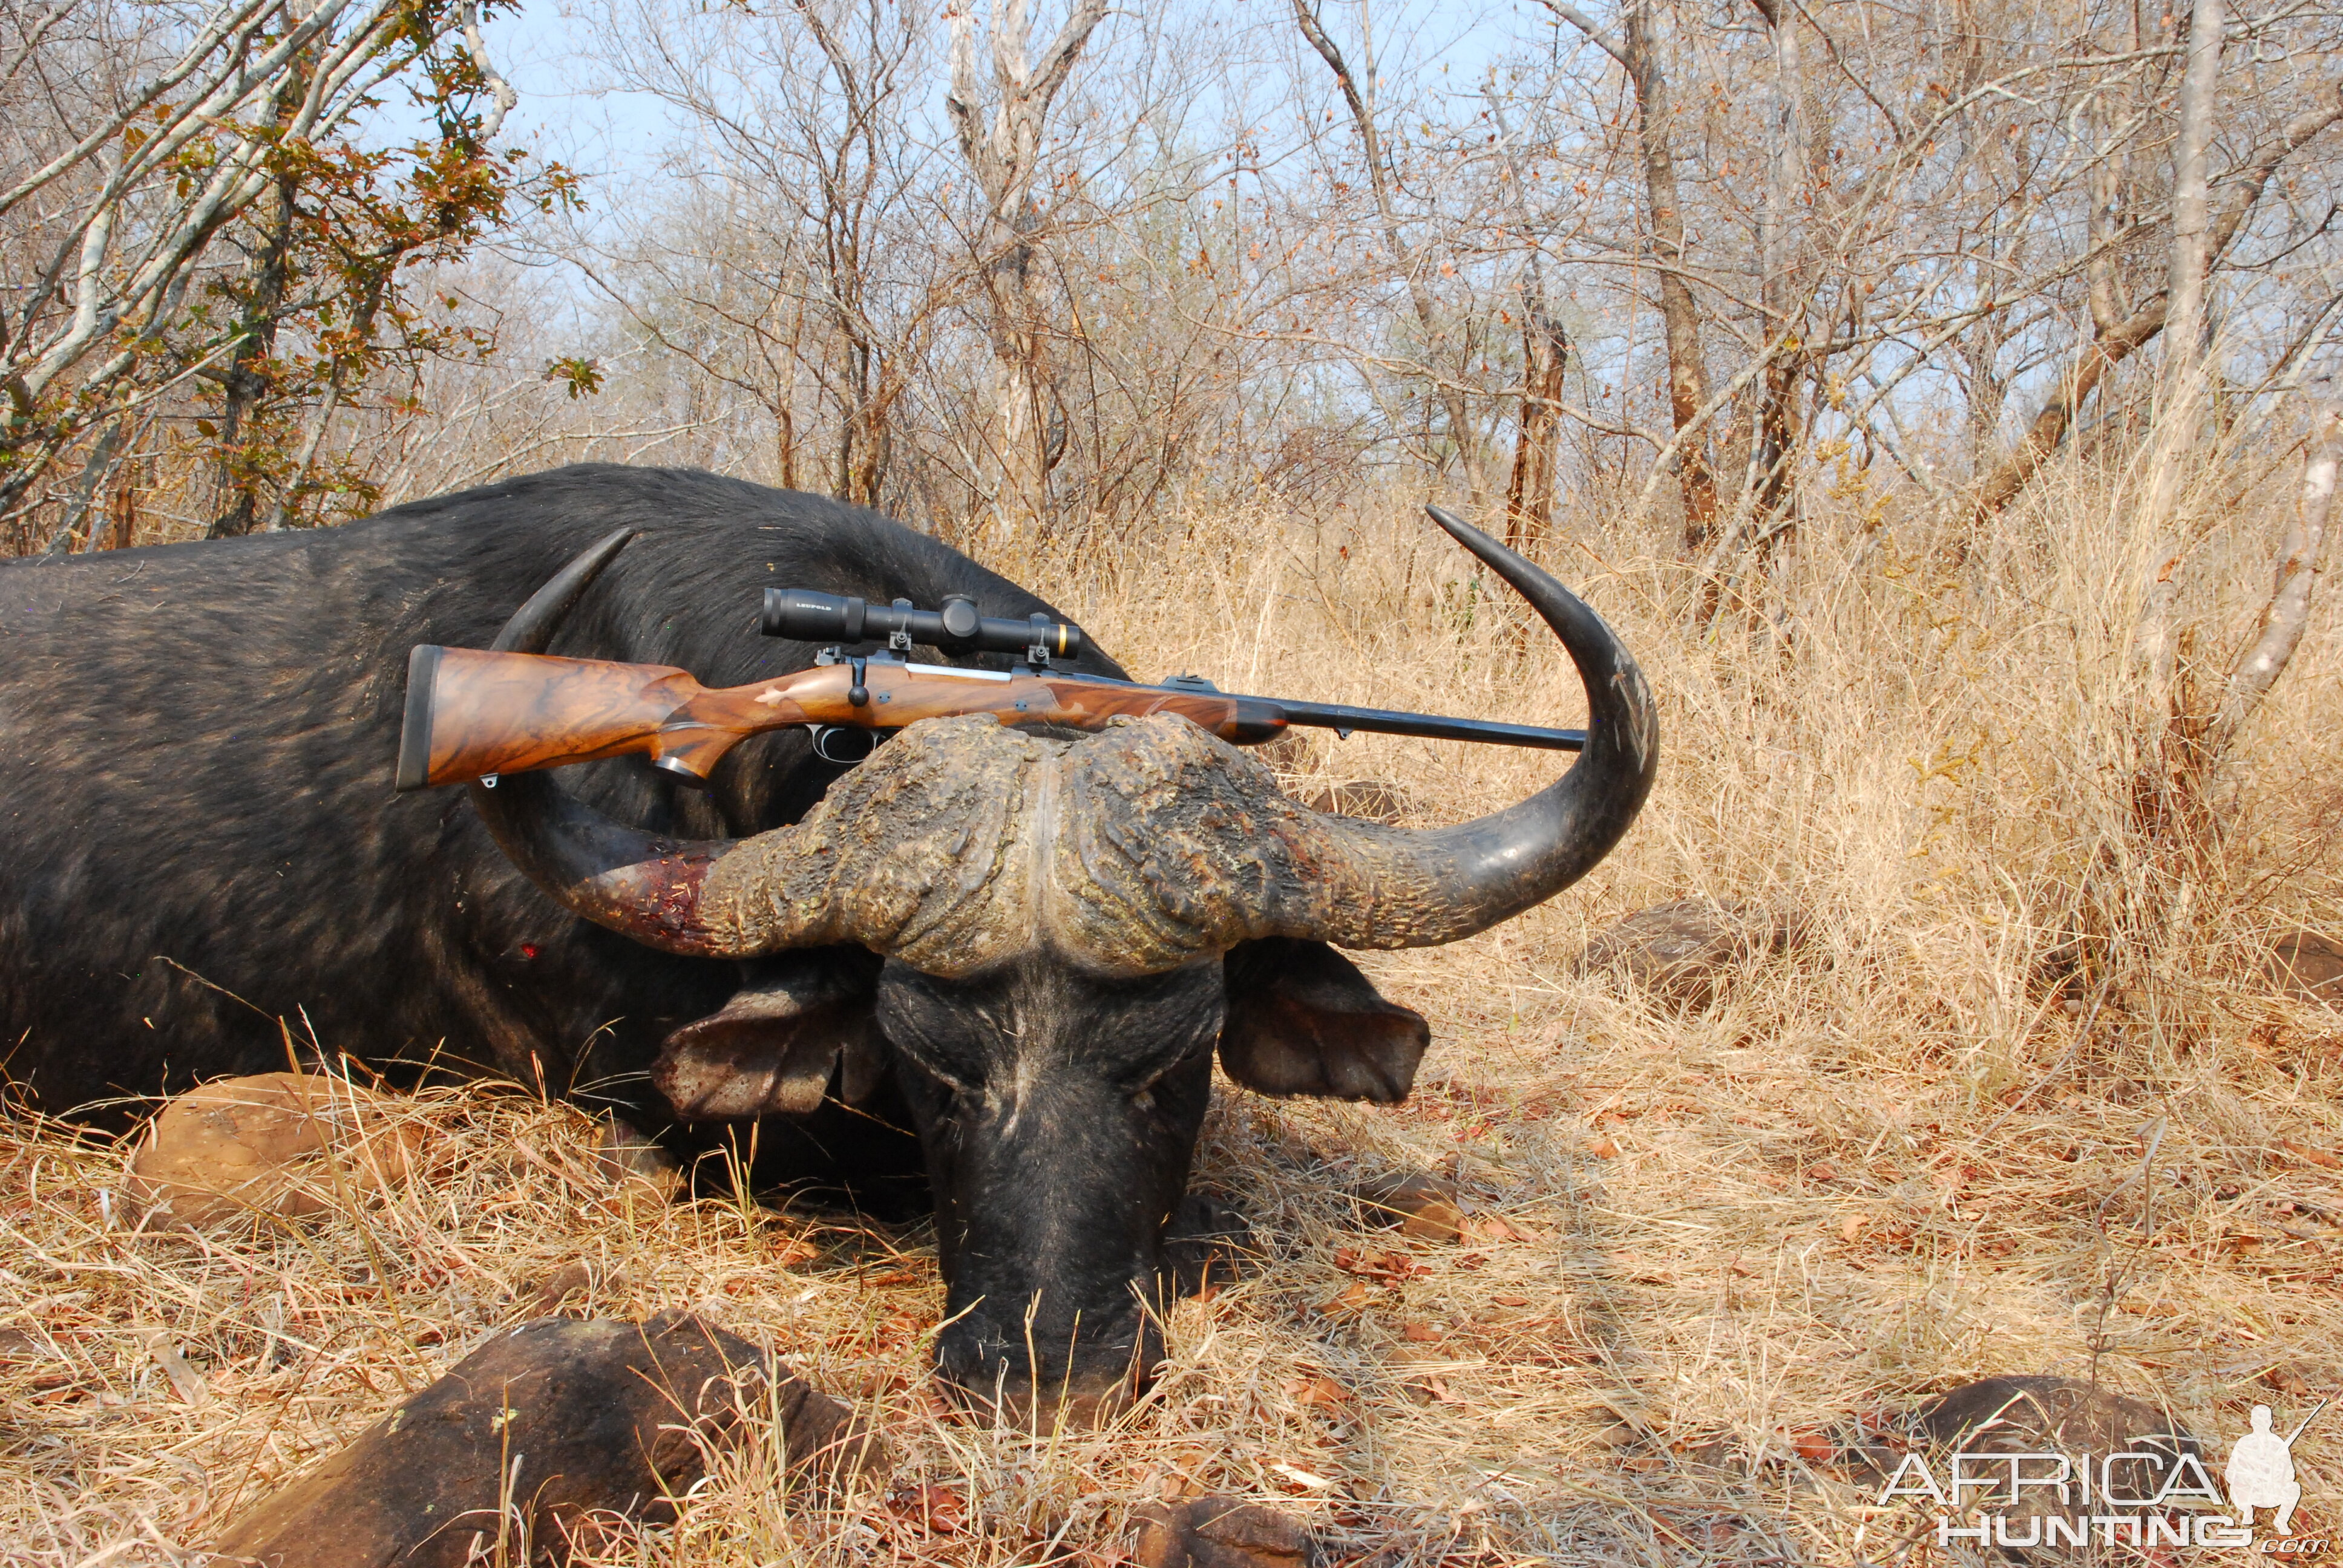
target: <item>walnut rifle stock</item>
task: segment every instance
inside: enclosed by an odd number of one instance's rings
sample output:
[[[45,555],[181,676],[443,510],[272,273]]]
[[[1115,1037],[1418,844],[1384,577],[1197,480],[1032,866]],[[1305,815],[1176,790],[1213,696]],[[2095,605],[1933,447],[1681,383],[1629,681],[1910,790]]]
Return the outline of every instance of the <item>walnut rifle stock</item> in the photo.
[[[1221,693],[1203,682],[1164,688],[1021,667],[1008,673],[907,663],[881,656],[852,657],[737,687],[711,689],[678,668],[426,646],[413,649],[396,784],[402,791],[634,753],[689,781],[704,782],[729,749],[757,732],[807,725],[894,730],[928,718],[989,713],[1004,723],[1097,731],[1116,718],[1176,713],[1233,745],[1272,740],[1293,724],[1573,750],[1583,748],[1584,732]]]
[[[1099,730],[1115,717],[1176,712],[1234,744],[1259,743],[1284,730],[1287,719],[1271,702],[1207,691],[1184,691],[1055,674],[1002,673],[858,658],[732,688],[710,689],[679,668],[423,646],[411,656],[407,705],[397,781],[402,790],[632,753],[685,779],[703,782],[731,747],[759,732],[804,725],[894,729],[932,717],[989,713],[1006,722]]]

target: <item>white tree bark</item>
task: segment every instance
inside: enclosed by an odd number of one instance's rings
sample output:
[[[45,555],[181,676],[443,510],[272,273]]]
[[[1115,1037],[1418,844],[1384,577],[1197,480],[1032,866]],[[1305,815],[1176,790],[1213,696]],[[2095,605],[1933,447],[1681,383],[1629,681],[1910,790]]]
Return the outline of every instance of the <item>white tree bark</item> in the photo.
[[[2178,641],[2175,618],[2185,540],[2175,526],[2179,496],[2200,433],[2204,385],[2205,294],[2208,256],[2208,163],[2224,38],[2226,0],[2194,0],[2176,143],[2164,338],[2166,354],[2156,440],[2143,521],[2143,534],[2156,540],[2146,571],[2137,648],[2150,707],[2158,715],[2169,713],[2176,693]]]
[[[2276,559],[2271,590],[2259,617],[2257,630],[2229,676],[2209,741],[2217,754],[2231,743],[2293,658],[2307,627],[2337,487],[2338,459],[2343,459],[2343,402],[2337,402],[2331,384],[2313,419],[2298,508]]]

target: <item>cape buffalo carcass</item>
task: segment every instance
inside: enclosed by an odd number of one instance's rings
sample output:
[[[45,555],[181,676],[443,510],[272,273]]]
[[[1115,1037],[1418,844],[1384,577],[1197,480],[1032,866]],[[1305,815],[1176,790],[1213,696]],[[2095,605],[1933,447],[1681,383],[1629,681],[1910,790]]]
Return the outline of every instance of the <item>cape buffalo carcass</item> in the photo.
[[[403,507],[347,528],[0,567],[0,1044],[17,1092],[58,1111],[284,1064],[283,1019],[326,1047],[378,1065],[468,1065],[683,1122],[764,1117],[760,1144],[787,1176],[865,1185],[922,1164],[937,1217],[948,1302],[938,1367],[956,1387],[1041,1409],[1111,1410],[1158,1354],[1147,1305],[1205,1111],[1214,1048],[1232,1079],[1260,1092],[1394,1101],[1407,1094],[1429,1030],[1332,950],[1447,943],[1519,913],[1576,879],[1624,834],[1649,789],[1657,753],[1652,702],[1634,661],[1594,613],[1521,558],[1469,529],[1458,538],[1527,598],[1578,664],[1591,706],[1587,749],[1561,780],[1502,812],[1449,829],[1413,831],[1312,812],[1282,795],[1262,766],[1182,719],[1152,718],[1086,737],[1025,733],[973,717],[914,725],[850,772],[787,731],[741,745],[699,792],[632,759],[407,796],[392,792],[407,650],[418,643],[510,648],[685,668],[712,685],[742,684],[809,664],[813,649],[757,636],[755,590],[776,583],[927,605],[960,592],[1011,618],[1055,609],[940,545],[864,510],[694,472],[578,467]]]

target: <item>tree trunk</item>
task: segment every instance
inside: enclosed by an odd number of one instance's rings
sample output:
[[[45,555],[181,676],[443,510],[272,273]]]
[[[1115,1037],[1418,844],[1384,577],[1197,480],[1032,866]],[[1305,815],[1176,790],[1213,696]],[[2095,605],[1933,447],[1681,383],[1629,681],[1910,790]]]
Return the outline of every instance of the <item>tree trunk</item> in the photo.
[[[269,379],[258,367],[271,357],[289,282],[296,184],[288,176],[278,176],[262,226],[262,246],[252,265],[251,282],[241,301],[238,345],[220,379],[223,396],[215,448],[216,513],[206,537],[218,538],[249,534],[258,522],[262,476],[256,465],[238,449],[270,389]]]
[[[1517,425],[1518,434],[1506,498],[1506,543],[1516,549],[1527,549],[1549,535],[1558,465],[1556,448],[1569,344],[1566,335],[1548,316],[1542,281],[1532,272],[1523,292],[1523,387]]]
[[[945,102],[962,151],[988,203],[980,244],[991,299],[996,450],[1000,476],[993,506],[996,520],[1006,535],[1039,528],[1051,459],[1045,411],[1052,400],[1041,316],[1032,298],[1030,272],[1041,217],[1031,194],[1047,111],[1092,30],[1106,14],[1106,0],[1079,0],[1037,65],[1027,59],[1027,13],[1022,4],[1005,5],[995,15],[992,37],[997,107],[987,125],[980,113],[973,19],[965,9],[951,13],[951,86]]]
[[[1767,339],[1780,339],[1795,326],[1791,317],[1802,307],[1797,296],[1795,243],[1791,235],[1801,139],[1797,110],[1799,57],[1795,18],[1784,15],[1777,0],[1753,0],[1767,25],[1774,50],[1774,74],[1766,117],[1768,176],[1759,222],[1761,294]],[[1795,333],[1773,353],[1759,381],[1760,391],[1745,487],[1760,535],[1772,538],[1768,523],[1786,498],[1796,418],[1794,404],[1802,349]]]
[[[1630,7],[1625,28],[1638,96],[1638,120],[1655,252],[1661,271],[1659,291],[1669,359],[1669,400],[1674,429],[1683,432],[1710,399],[1711,394],[1701,338],[1698,309],[1684,271],[1688,255],[1671,140],[1672,104],[1667,80],[1649,33],[1647,5],[1637,4]],[[1705,438],[1687,442],[1679,459],[1687,549],[1699,549],[1713,540],[1719,509],[1713,467]]]
[[[1679,437],[1678,473],[1684,499],[1685,548],[1695,555],[1714,546],[1719,511],[1714,469],[1705,433],[1685,434],[1712,397],[1702,346],[1698,309],[1687,279],[1684,226],[1672,146],[1673,109],[1668,81],[1650,30],[1650,0],[1628,0],[1621,35],[1607,33],[1566,0],[1542,0],[1548,9],[1573,25],[1618,62],[1628,76],[1636,96],[1636,130],[1642,155],[1654,258],[1660,271],[1659,297],[1668,357],[1668,397],[1673,429]]]
[[[83,469],[72,487],[61,520],[45,545],[44,554],[54,556],[71,554],[82,523],[91,511],[95,498],[109,472],[125,434],[128,416],[121,416],[109,422],[95,443]]]
[[[2154,714],[2170,714],[2175,696],[2178,650],[2174,623],[2183,539],[2174,528],[2180,487],[2196,453],[2203,399],[2205,293],[2209,263],[2208,160],[2225,28],[2226,0],[2194,0],[2175,152],[2167,272],[2164,375],[2143,531],[2157,540],[2147,565],[2136,648]]]
[[[1022,323],[996,338],[996,373],[1000,379],[997,398],[1001,424],[1001,485],[1020,520],[1030,519],[1037,526],[1041,516],[1049,470],[1048,427],[1044,415],[1047,371],[1041,357],[1039,335],[1031,329],[1033,311],[1030,295],[1021,288],[1013,308]]]

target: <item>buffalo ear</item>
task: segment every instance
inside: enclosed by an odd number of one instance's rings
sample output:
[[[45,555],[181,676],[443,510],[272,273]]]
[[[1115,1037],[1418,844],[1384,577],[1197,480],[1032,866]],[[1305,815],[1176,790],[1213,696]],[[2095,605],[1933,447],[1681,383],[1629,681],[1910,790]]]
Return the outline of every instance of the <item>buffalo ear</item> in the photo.
[[[741,1120],[774,1112],[802,1117],[819,1108],[835,1072],[840,1079],[840,1097],[850,1102],[866,1098],[876,1086],[884,1060],[873,1000],[880,960],[858,947],[801,950],[749,963],[743,985],[719,1011],[679,1028],[669,1036],[650,1072],[651,1081],[684,1121]]]
[[[1218,1047],[1222,1066],[1232,1079],[1257,1091],[1273,1095],[1310,1095],[1392,1103],[1405,1099],[1431,1036],[1423,1016],[1384,1000],[1352,962],[1323,942],[1263,938],[1239,945],[1225,959],[1226,1015]]]

